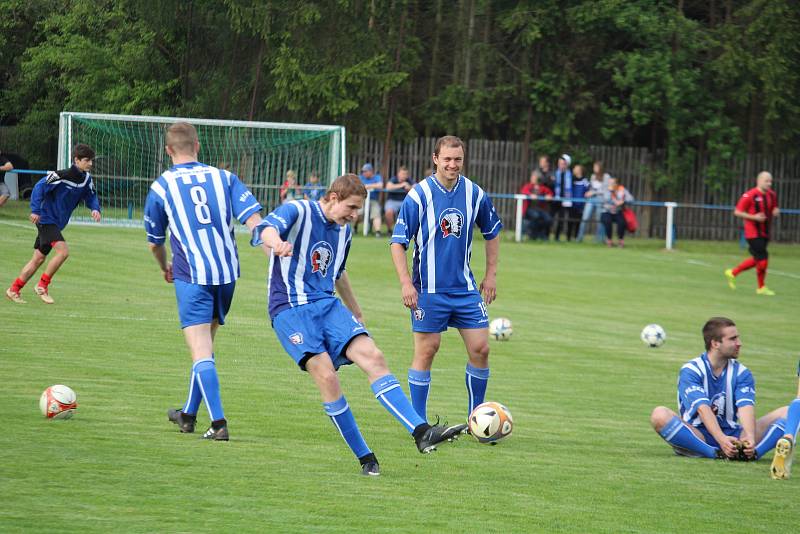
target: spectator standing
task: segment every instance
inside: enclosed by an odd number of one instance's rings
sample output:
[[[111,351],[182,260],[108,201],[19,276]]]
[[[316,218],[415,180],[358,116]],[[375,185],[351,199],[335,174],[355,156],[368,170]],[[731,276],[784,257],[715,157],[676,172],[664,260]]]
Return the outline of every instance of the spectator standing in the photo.
[[[396,175],[389,180],[386,185],[386,189],[389,190],[384,208],[387,231],[392,232],[395,222],[396,216],[407,194],[415,184],[415,181],[411,178],[409,169],[404,164],[398,168]]]
[[[381,208],[379,202],[379,190],[383,188],[383,179],[381,175],[374,172],[373,164],[365,163],[362,167],[359,177],[361,181],[368,193],[369,211],[369,216],[371,221],[373,234],[377,237],[381,237]],[[364,211],[364,207],[359,212],[359,217],[363,219]]]
[[[316,171],[312,171],[308,177],[308,181],[303,189],[303,196],[305,200],[319,201],[326,191],[319,183],[319,176]]]
[[[554,190],[555,182],[553,172],[551,166],[551,162],[549,156],[544,155],[539,158],[539,164],[538,169],[541,175],[540,184],[545,186],[549,188],[550,190]]]
[[[593,172],[590,179],[589,190],[584,194],[584,198],[592,200],[584,203],[580,226],[576,240],[582,242],[587,224],[593,215],[597,225],[596,242],[603,243],[604,230],[602,224],[600,224],[600,217],[602,209],[602,202],[603,194],[608,188],[608,182],[611,176],[604,171],[604,166],[602,161],[598,160],[593,163]]]
[[[605,230],[606,240],[606,244],[610,247],[614,245],[612,238],[612,224],[617,223],[618,247],[624,247],[624,238],[626,227],[626,223],[622,212],[626,202],[633,202],[633,197],[624,186],[618,183],[617,178],[610,177],[608,188],[604,191],[603,199],[601,221]]]
[[[280,190],[280,199],[282,204],[298,199],[302,199],[303,197],[302,193],[297,183],[297,175],[295,171],[289,168],[286,173],[284,182]]]
[[[576,199],[583,199],[590,188],[590,181],[585,175],[585,170],[583,165],[576,164],[573,169],[572,197]],[[568,215],[567,236],[568,240],[574,238],[577,240],[577,235],[582,218],[585,202],[576,202],[568,209]]]
[[[526,225],[526,231],[530,239],[534,240],[539,239],[546,241],[549,239],[549,234],[552,223],[552,217],[550,213],[550,201],[553,197],[553,191],[541,182],[543,178],[541,172],[537,169],[532,172],[528,183],[524,184],[520,190],[520,194],[531,196],[536,198],[536,200],[532,199],[523,201],[523,214]]]
[[[4,181],[5,176],[5,172],[13,170],[13,165],[0,151],[0,208],[4,205],[10,197],[10,192]]]
[[[569,209],[573,204],[571,200],[572,196],[572,188],[573,176],[570,168],[572,160],[568,154],[564,154],[558,159],[557,168],[554,174],[554,184],[553,189],[555,196],[565,199],[553,201],[552,212],[555,225],[555,241],[559,241],[562,225],[566,231],[567,229],[565,222],[569,215]],[[567,233],[567,238],[569,241],[569,236]]]

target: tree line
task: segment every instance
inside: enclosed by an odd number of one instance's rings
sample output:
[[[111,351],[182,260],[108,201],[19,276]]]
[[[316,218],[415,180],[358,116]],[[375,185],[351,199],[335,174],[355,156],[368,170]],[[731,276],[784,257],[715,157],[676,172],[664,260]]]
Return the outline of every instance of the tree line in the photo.
[[[0,122],[15,126],[32,166],[51,164],[58,114],[61,110],[235,119],[343,124],[352,132],[388,141],[449,133],[469,138],[523,141],[537,152],[554,154],[575,145],[597,144],[644,147],[664,153],[664,164],[652,174],[654,187],[676,187],[699,159],[707,162],[707,183],[719,186],[732,179],[732,161],[742,153],[798,154],[800,135],[800,7],[792,0],[327,0],[5,0],[0,3]]]

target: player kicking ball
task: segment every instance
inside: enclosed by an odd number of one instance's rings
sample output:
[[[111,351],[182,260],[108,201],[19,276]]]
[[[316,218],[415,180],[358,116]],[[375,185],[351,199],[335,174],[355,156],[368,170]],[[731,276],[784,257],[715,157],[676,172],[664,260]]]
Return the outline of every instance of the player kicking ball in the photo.
[[[774,448],[785,432],[787,407],[781,407],[756,420],[755,415],[755,383],[751,371],[738,361],[739,352],[742,344],[735,323],[728,318],[715,317],[708,320],[703,329],[706,352],[685,364],[680,370],[678,383],[679,415],[664,406],[655,407],[651,416],[651,423],[655,431],[672,446],[676,454],[684,456],[744,460],[757,460]]]
[[[355,363],[367,376],[376,399],[412,434],[420,453],[432,452],[438,444],[456,438],[461,426],[430,425],[417,414],[364,325],[362,313],[345,270],[352,234],[349,223],[356,221],[367,194],[358,176],[349,174],[337,178],[320,201],[292,201],[277,208],[253,231],[252,245],[266,244],[274,251],[270,260],[268,289],[268,312],[277,338],[300,369],[309,373],[320,391],[325,411],[359,461],[364,475],[380,475],[378,459],[365,442],[341,388],[337,372],[340,366]],[[333,295],[336,289],[340,299]]]
[[[778,441],[776,445],[775,452],[771,466],[770,474],[773,479],[787,479],[790,477],[794,448],[798,432],[800,429],[800,361],[798,364],[798,388],[797,397],[789,406],[786,418],[785,433]]]

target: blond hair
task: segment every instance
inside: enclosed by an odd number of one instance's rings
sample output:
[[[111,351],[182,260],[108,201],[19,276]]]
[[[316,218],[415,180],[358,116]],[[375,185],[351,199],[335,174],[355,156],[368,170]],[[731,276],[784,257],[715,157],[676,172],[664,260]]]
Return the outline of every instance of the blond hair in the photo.
[[[168,127],[166,134],[166,144],[173,152],[181,154],[194,154],[199,141],[197,132],[194,126],[186,122],[177,122]]]

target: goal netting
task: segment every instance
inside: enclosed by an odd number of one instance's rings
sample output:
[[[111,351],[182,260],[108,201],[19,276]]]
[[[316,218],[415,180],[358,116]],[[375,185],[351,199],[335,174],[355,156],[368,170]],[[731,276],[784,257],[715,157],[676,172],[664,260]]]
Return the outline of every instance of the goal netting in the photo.
[[[345,172],[345,128],[338,126],[238,121],[62,112],[59,125],[58,168],[68,168],[71,164],[71,149],[77,143],[87,143],[97,152],[92,173],[103,208],[105,223],[140,226],[144,202],[150,185],[171,163],[164,149],[166,128],[176,121],[187,121],[197,128],[201,147],[198,159],[207,164],[224,168],[239,176],[268,211],[279,204],[279,190],[288,170],[295,170],[298,184],[303,186],[312,172],[318,173],[320,186],[324,186],[337,176]],[[88,220],[88,212],[78,209],[73,220]]]

